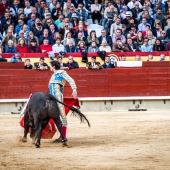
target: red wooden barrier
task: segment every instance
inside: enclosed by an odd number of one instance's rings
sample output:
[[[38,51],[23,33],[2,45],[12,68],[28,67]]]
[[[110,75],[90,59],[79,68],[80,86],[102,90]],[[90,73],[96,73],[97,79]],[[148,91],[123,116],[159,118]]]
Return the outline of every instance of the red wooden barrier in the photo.
[[[24,62],[13,63],[9,62],[0,62],[0,69],[24,69]]]
[[[170,96],[170,67],[144,67],[142,68],[117,68],[113,69],[93,70],[82,69],[72,70],[68,70],[69,75],[75,79],[78,89],[78,97],[112,97],[135,96]],[[52,73],[48,70],[43,71],[39,70],[35,70],[7,69],[2,69],[0,76],[0,99],[21,98],[28,98],[31,93],[41,91],[48,92],[48,83]],[[67,83],[64,90],[65,97],[71,97],[72,91],[69,85]]]

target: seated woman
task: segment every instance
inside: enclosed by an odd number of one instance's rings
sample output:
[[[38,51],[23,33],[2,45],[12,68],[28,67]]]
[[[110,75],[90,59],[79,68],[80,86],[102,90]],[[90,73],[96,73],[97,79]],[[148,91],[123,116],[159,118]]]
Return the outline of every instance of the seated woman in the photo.
[[[15,63],[18,62],[22,62],[22,59],[20,53],[16,53],[13,57],[12,55],[11,62]]]
[[[98,47],[99,45],[99,40],[96,35],[96,31],[94,30],[93,29],[90,33],[90,34],[87,38],[88,45],[91,45],[92,41],[95,41]]]
[[[84,41],[79,41],[78,45],[77,46],[77,51],[82,53],[83,52],[87,52],[87,48]]]
[[[40,49],[39,45],[37,45],[37,41],[34,39],[33,38],[30,42],[30,45],[28,47],[28,53],[40,53],[41,52]]]
[[[5,47],[5,53],[16,53],[17,51],[15,45],[14,47],[14,42],[11,40],[8,41],[8,46]]]
[[[82,62],[86,63],[88,61],[87,54],[87,48],[84,41],[79,41],[77,47],[77,52],[81,53],[82,55]]]
[[[72,38],[72,33],[71,32],[67,32],[66,37],[67,38],[64,38],[63,42],[62,42],[64,46],[68,45],[70,41],[72,41],[74,46],[75,44],[74,38]]]
[[[17,43],[16,48],[17,52],[22,53],[27,53],[28,52],[28,48],[26,42],[24,38],[20,38],[18,41],[18,45]]]
[[[165,50],[164,45],[163,45],[161,40],[158,38],[157,38],[153,47],[153,51],[164,51]]]

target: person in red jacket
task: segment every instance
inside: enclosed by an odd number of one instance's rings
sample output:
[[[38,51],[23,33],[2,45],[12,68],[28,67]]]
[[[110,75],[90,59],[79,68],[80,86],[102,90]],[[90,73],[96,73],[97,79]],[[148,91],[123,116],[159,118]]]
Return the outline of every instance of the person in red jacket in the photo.
[[[27,53],[28,52],[28,48],[26,44],[26,42],[24,38],[20,38],[18,41],[18,45],[17,43],[16,48],[17,52],[22,53]]]
[[[43,42],[43,43],[44,44],[40,45],[40,49],[42,53],[46,53],[52,51],[53,51],[52,48],[53,47],[49,44],[49,40],[48,39],[44,39]]]
[[[2,0],[0,4],[0,15],[3,15],[6,10],[6,8],[9,8],[10,4],[6,1],[8,0]]]

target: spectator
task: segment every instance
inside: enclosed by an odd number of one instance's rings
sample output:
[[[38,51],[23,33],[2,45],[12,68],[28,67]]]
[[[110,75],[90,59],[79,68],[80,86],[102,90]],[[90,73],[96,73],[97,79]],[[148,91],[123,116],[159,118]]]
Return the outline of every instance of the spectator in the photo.
[[[106,34],[106,30],[102,29],[104,30],[101,30],[101,36],[99,36],[98,40],[99,38],[99,44],[101,45],[103,40],[105,40],[109,46],[112,46],[112,40],[110,36]]]
[[[39,44],[41,45],[42,44],[44,39],[48,39],[49,40],[49,44],[52,45],[54,45],[53,37],[50,35],[49,36],[49,32],[48,29],[44,29],[43,32],[43,36],[42,34],[39,38]]]
[[[65,52],[72,53],[78,52],[77,51],[77,50],[76,46],[75,46],[73,41],[71,39],[68,44],[68,45],[65,46]]]
[[[114,68],[114,63],[113,65],[110,61],[110,57],[108,56],[105,57],[105,63],[101,66],[104,68]]]
[[[155,30],[153,30],[153,34],[156,38],[157,37],[161,36],[162,28],[160,24],[161,23],[157,23],[155,27]]]
[[[153,61],[153,56],[154,55],[150,54],[149,53],[147,61]]]
[[[7,32],[7,33],[3,39],[2,42],[6,48],[7,45],[8,47],[8,41],[11,40],[13,41],[14,45],[16,45],[16,39],[14,35],[13,34],[12,30],[9,29]]]
[[[52,47],[52,51],[55,53],[64,52],[64,47],[61,43],[61,41],[59,37],[58,39],[57,37],[56,42]]]
[[[40,18],[40,14],[38,13],[36,8],[34,7],[31,8],[31,13],[28,14],[28,20],[31,19],[33,19],[34,22],[34,17],[33,16],[31,17],[32,14],[36,15],[35,16],[35,18]]]
[[[39,42],[37,37],[35,36],[34,35],[32,31],[31,30],[28,34],[28,45],[30,45],[30,41],[33,39],[35,39],[38,46],[39,44]]]
[[[126,61],[126,56],[122,55],[121,57],[121,61]]]
[[[142,9],[140,8],[139,7],[139,3],[136,1],[133,8],[131,9],[132,13],[132,17],[138,19],[138,16],[141,11],[142,13]],[[141,6],[140,5],[140,7],[141,7]]]
[[[39,45],[37,43],[36,39],[31,39],[30,44],[28,47],[28,53],[40,53],[41,52],[40,49]]]
[[[88,51],[89,52],[98,52],[99,50],[99,48],[97,46],[96,41],[92,41],[91,44],[91,46],[89,46]]]
[[[30,59],[26,59],[25,61],[25,65],[24,68],[27,69],[32,69],[33,67],[31,64]]]
[[[148,31],[151,31],[150,25],[146,25],[146,27],[144,31],[143,30],[142,35],[144,38],[147,37]]]
[[[72,33],[71,32],[67,32],[66,36],[62,43],[63,43],[64,46],[68,45],[70,41],[72,41],[74,46],[75,44],[74,38],[72,38]]]
[[[142,24],[141,22],[138,26],[138,30],[142,32],[146,30],[146,25],[150,25],[151,24],[147,23],[147,20],[144,16],[142,19]]]
[[[87,20],[88,15],[85,9],[83,9],[83,4],[81,3],[78,4],[78,7],[76,11],[76,13],[78,13],[78,15],[80,20],[86,21]],[[80,1],[79,1],[80,2]],[[83,1],[82,2],[83,2]],[[73,17],[73,16],[72,17]]]
[[[8,41],[8,46],[5,47],[5,53],[16,53],[17,51],[16,52],[16,47],[14,46],[14,42],[11,40]]]
[[[158,8],[156,12],[157,13],[153,15],[153,18],[156,19],[160,20],[162,22],[164,20],[164,16],[162,12],[162,9],[160,8]]]
[[[44,56],[43,58],[42,56],[39,60],[39,62],[34,63],[34,65],[35,69],[46,70],[50,68],[45,62]]]
[[[60,64],[60,69],[62,70],[66,70],[70,68],[68,67],[67,67],[65,63],[63,63],[62,59],[63,61],[63,57],[59,55],[59,56],[56,57],[57,60]]]
[[[170,51],[170,42],[169,42],[168,43],[167,42],[165,46],[166,50],[166,51]]]
[[[30,17],[32,18],[30,19],[29,19],[27,23],[28,25],[29,31],[34,24],[35,24],[36,14],[32,13]]]
[[[111,52],[111,47],[109,46],[108,45],[106,40],[103,40],[101,46],[99,47],[99,51],[102,51]]]
[[[112,40],[113,44],[115,44],[118,38],[122,40],[121,41],[124,45],[126,43],[126,39],[125,36],[122,35],[122,30],[121,29],[117,29],[115,34],[112,36]]]
[[[65,23],[67,24],[64,24],[63,28],[61,28],[59,32],[60,32],[62,40],[63,39],[65,38],[67,33],[70,32],[71,32],[72,35],[74,35],[74,32],[72,28],[71,29],[69,23]]]
[[[33,32],[34,36],[36,36],[39,40],[41,36],[42,37],[44,36],[42,34],[44,33],[43,29],[43,25],[41,23],[37,23],[36,25],[35,23],[35,29],[34,27]],[[43,43],[43,40],[42,41]]]
[[[170,39],[167,37],[166,33],[167,32],[163,30],[161,33],[161,36],[159,37],[158,38],[163,42],[161,43],[165,46],[168,41],[169,43]]]
[[[18,53],[27,53],[28,52],[28,48],[26,44],[26,40],[24,38],[20,38],[18,41],[18,44],[16,45],[16,49]]]
[[[99,40],[96,36],[96,31],[94,30],[93,29],[90,33],[90,34],[87,38],[88,45],[91,45],[92,41],[95,41],[98,46],[99,44]]]
[[[48,28],[49,32],[49,36],[50,34],[53,38],[54,36],[54,35],[57,31],[58,33],[58,28],[56,27],[55,26],[53,23],[49,25],[49,30]],[[56,30],[56,28],[57,28],[57,29]]]
[[[78,38],[78,33],[82,33],[83,35],[83,37],[87,38],[88,34],[88,32],[84,30],[84,26],[83,25],[79,25],[78,28],[79,29],[75,32],[75,36],[73,37]]]
[[[135,58],[136,61],[141,61],[141,56],[140,55],[136,55]]]
[[[22,59],[20,53],[16,53],[13,57],[12,55],[11,61],[12,63],[21,62],[22,62]]]
[[[79,68],[79,66],[77,62],[75,61],[74,60],[72,56],[69,56],[68,58],[68,62],[64,65],[70,69],[75,69]]]
[[[94,24],[96,19],[97,19],[99,25],[101,18],[101,12],[100,14],[101,8],[101,4],[98,3],[98,0],[94,0],[94,4],[91,5],[91,6],[92,20]]]
[[[16,37],[17,43],[19,39],[22,38],[26,41],[28,40],[24,37],[24,31],[22,29],[19,33],[19,36]]]
[[[166,57],[165,54],[161,54],[160,57],[160,61],[166,61]]]
[[[59,24],[63,24],[64,20],[63,21],[64,17],[63,15],[59,15],[58,19],[53,23],[55,24],[58,28]]]
[[[120,38],[117,38],[116,42],[113,46],[113,51],[118,52],[128,52],[129,50],[129,49],[126,44],[123,44]]]
[[[156,39],[155,35],[154,37],[152,31],[148,31],[147,33],[147,37],[149,40],[148,44],[153,46],[155,43]]]
[[[81,53],[83,52],[87,52],[87,48],[84,41],[79,41],[78,45],[77,46],[77,51]]]
[[[24,13],[26,16],[27,18],[28,16],[32,11],[31,12],[32,6],[30,4],[29,0],[26,0],[25,3]]]
[[[0,54],[2,54],[4,52],[4,48],[2,44],[2,41],[0,41]],[[1,56],[2,55],[0,55],[0,56]]]
[[[128,38],[127,41],[127,46],[130,52],[134,52],[139,51],[139,48],[137,44],[133,42],[131,38]]]
[[[115,23],[112,24],[110,30],[110,34],[112,37],[113,33],[114,35],[115,33],[118,28],[121,29],[122,29],[121,19],[119,18],[117,18]]]
[[[22,31],[23,29],[24,21],[21,19],[18,20],[18,25],[16,25],[15,30],[16,35],[18,36],[21,29]]]
[[[144,39],[144,43],[141,47],[141,52],[152,52],[153,50],[153,46],[148,44],[149,40],[150,39],[146,38]]]
[[[126,25],[124,24],[122,24],[122,35],[126,37],[129,32],[126,28]]]
[[[138,31],[136,39],[136,42],[139,47],[139,49],[140,49],[144,42],[144,39],[141,31]]]
[[[153,51],[164,51],[164,45],[163,45],[161,40],[157,38],[154,45],[153,46]]]
[[[86,64],[86,68],[89,69],[102,69],[102,67],[99,61],[98,63],[96,60],[96,56],[92,56],[91,58],[91,62],[87,62]]]
[[[130,10],[134,8],[136,4],[137,1],[135,0],[131,0],[127,5],[127,6]],[[139,1],[138,3],[140,10],[142,7],[141,3]]]
[[[170,17],[169,20],[168,18],[166,22],[168,24],[164,27],[164,31],[167,31],[170,27]],[[170,3],[169,2],[169,4],[170,4]]]
[[[49,44],[49,40],[48,39],[44,39],[43,42],[42,46],[41,44],[40,47],[40,51],[43,53],[47,53],[53,51],[52,48],[53,47]]]
[[[85,37],[84,38],[82,33],[78,33],[78,38],[75,38],[75,45],[77,46],[78,45],[80,41],[84,41],[84,42],[87,46],[87,40]]]

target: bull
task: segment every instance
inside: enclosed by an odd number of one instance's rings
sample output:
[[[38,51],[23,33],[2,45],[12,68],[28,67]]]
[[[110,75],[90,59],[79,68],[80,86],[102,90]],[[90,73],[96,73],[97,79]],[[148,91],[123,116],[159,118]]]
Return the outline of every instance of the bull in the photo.
[[[24,135],[22,139],[23,142],[27,142],[27,135],[29,131],[29,129],[31,130],[30,135],[31,138],[35,140],[35,145],[38,149],[40,147],[41,143],[41,134],[43,130],[47,125],[50,119],[53,119],[60,134],[65,145],[66,145],[66,139],[64,139],[64,137],[62,133],[60,114],[60,112],[57,103],[59,103],[69,108],[72,112],[72,114],[80,118],[81,123],[82,121],[83,123],[85,120],[90,128],[90,124],[88,120],[84,114],[82,114],[79,110],[74,107],[73,107],[61,102],[58,100],[52,95],[48,93],[39,92],[35,92],[31,97],[29,101],[26,109],[24,115]]]

